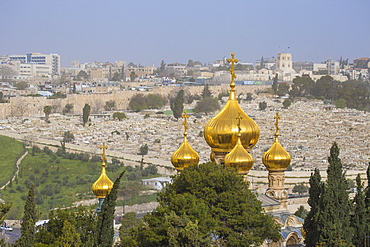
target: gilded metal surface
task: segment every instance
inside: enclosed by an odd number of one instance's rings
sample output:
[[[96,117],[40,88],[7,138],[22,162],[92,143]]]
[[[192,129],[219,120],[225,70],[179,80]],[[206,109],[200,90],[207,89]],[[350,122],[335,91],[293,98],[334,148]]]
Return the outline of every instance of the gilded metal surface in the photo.
[[[92,190],[94,194],[95,194],[97,198],[105,198],[108,193],[110,192],[113,187],[113,183],[109,178],[106,173],[106,157],[105,150],[109,147],[105,145],[105,143],[104,141],[102,146],[99,147],[102,149],[102,168],[101,173],[99,177],[96,182],[92,185]]]
[[[198,154],[189,144],[187,138],[187,118],[189,118],[185,110],[184,113],[182,117],[184,120],[183,124],[184,126],[184,140],[179,149],[172,154],[171,158],[171,162],[177,171],[182,171],[184,168],[189,166],[198,164],[200,158]]]
[[[267,169],[267,170],[280,171],[286,170],[286,169],[289,165],[291,161],[291,157],[290,155],[281,145],[278,138],[279,134],[278,119],[279,121],[280,117],[276,111],[275,122],[275,138],[274,143],[270,149],[264,154],[262,160]]]
[[[237,142],[235,146],[231,151],[231,152],[226,155],[224,161],[226,167],[231,168],[237,169],[239,174],[246,174],[252,167],[254,163],[253,157],[246,151],[242,144],[240,139],[241,135],[241,122],[242,118],[240,112],[239,112],[237,117],[236,118],[238,122],[237,127],[238,125],[238,138]]]
[[[237,117],[239,112],[242,119],[241,124],[242,131],[241,132],[241,142],[244,148],[248,150],[255,146],[259,138],[260,132],[258,125],[242,110],[237,101],[234,79],[236,78],[234,70],[234,63],[239,61],[238,59],[234,59],[234,53],[232,53],[232,59],[227,60],[233,64],[230,70],[232,78],[230,85],[230,90],[229,98],[222,110],[205,125],[204,130],[204,136],[206,141],[213,151],[218,152],[229,152],[233,149],[237,142],[238,129],[236,116]]]

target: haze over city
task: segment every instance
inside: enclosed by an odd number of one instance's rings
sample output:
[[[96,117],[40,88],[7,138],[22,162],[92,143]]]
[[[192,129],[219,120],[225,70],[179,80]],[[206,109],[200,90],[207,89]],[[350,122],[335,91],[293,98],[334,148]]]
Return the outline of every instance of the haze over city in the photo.
[[[336,60],[342,57],[352,60],[369,54],[370,32],[366,29],[370,19],[368,13],[370,1],[217,1],[145,1],[36,1],[0,1],[0,15],[2,39],[0,47],[0,55],[13,54],[24,54],[28,52],[59,53],[62,57],[61,66],[69,66],[72,60],[83,62],[124,60],[142,64],[159,66],[161,61],[186,63],[188,59],[199,60],[205,64],[229,55],[232,50],[237,54],[241,61],[253,63],[262,56],[271,57],[280,52],[292,52],[294,61],[304,61],[321,62],[329,58]]]

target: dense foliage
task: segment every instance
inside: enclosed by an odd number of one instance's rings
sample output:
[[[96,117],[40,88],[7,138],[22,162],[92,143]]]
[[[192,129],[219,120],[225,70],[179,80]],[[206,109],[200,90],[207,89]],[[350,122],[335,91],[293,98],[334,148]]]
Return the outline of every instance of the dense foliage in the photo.
[[[355,109],[362,110],[370,111],[370,87],[369,83],[361,80],[349,80],[342,82],[334,80],[331,76],[324,76],[317,80],[316,82],[311,79],[309,75],[302,75],[302,77],[299,76],[294,79],[289,92],[290,97],[304,97],[311,96],[328,102],[335,103],[338,107],[342,108],[346,107]]]
[[[167,103],[167,99],[158,94],[151,94],[145,95],[142,93],[138,93],[134,95],[133,95],[130,100],[129,105],[130,110],[137,112],[144,111],[142,110],[149,109],[158,109],[162,107]]]
[[[248,184],[243,181],[243,177],[235,172],[215,163],[207,163],[202,165],[188,167],[179,175],[174,177],[173,183],[168,185],[164,191],[159,194],[159,205],[155,211],[145,216],[142,224],[131,230],[131,241],[127,241],[134,246],[207,246],[211,245],[226,246],[258,246],[267,238],[277,241],[280,239],[279,228],[272,218],[263,212],[260,202],[248,188]]]
[[[348,190],[349,188],[348,183],[345,177],[341,160],[339,157],[339,148],[335,142],[330,149],[330,155],[328,159],[329,165],[327,172],[327,181],[323,184],[321,184],[320,177],[318,170],[315,170],[315,174],[311,176],[310,183],[310,198],[308,202],[311,207],[311,210],[308,215],[304,224],[304,228],[307,234],[306,237],[305,242],[308,247],[315,246],[320,243],[330,247],[345,246],[351,246],[353,240],[354,234],[353,224],[351,224],[351,216],[353,212]]]
[[[184,90],[182,89],[177,93],[176,97],[171,99],[170,101],[170,105],[171,109],[173,112],[173,116],[177,119],[181,117],[184,109]]]
[[[37,218],[35,199],[34,185],[31,185],[29,189],[29,190],[24,209],[24,213],[23,220],[21,224],[21,235],[19,239],[17,241],[15,246],[26,247],[32,246],[35,240],[35,229],[34,229]]]
[[[35,199],[39,213],[41,218],[46,218],[50,208],[71,206],[73,202],[78,200],[95,198],[91,190],[91,186],[99,176],[101,169],[101,160],[100,156],[91,156],[86,153],[72,153],[66,152],[59,148],[55,153],[48,147],[41,149],[35,145],[29,152],[30,154],[25,157],[20,166],[19,175],[12,184],[8,185],[2,192],[2,198],[7,202],[12,202],[12,206],[8,214],[7,219],[21,219],[23,210],[24,203],[27,197],[27,192],[24,188],[28,188],[31,184],[35,184]],[[139,195],[140,191],[146,188],[139,182],[143,178],[148,178],[157,174],[157,168],[153,165],[144,165],[142,170],[139,165],[135,167],[125,166],[116,158],[112,158],[112,162],[107,164],[107,173],[110,178],[115,178],[124,168],[128,171],[123,178],[123,182],[126,186],[119,192],[125,195],[125,204],[132,204],[146,202],[155,200],[155,195]],[[11,169],[15,161],[11,162]]]

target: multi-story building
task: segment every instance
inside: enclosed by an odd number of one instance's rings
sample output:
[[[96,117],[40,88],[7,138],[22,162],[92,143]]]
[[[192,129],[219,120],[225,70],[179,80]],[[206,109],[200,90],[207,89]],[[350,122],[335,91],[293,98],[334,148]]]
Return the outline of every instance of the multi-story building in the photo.
[[[172,74],[177,77],[178,76],[186,76],[187,70],[187,66],[186,64],[176,63],[172,63],[167,65],[167,69],[169,74],[172,75]]]
[[[276,70],[281,71],[284,73],[295,73],[295,71],[293,69],[292,54],[290,53],[278,53],[277,57]]]
[[[309,71],[313,71],[314,69],[314,64],[311,62],[293,62],[293,69],[297,72],[304,71],[302,70]]]
[[[44,74],[46,73],[52,76],[55,75],[60,75],[60,55],[56,54],[52,54],[46,55],[48,54],[34,53],[28,53],[25,55],[9,55],[8,57],[8,61],[12,62],[19,61],[21,65],[26,64],[31,65],[27,67],[34,67],[32,70],[33,74],[29,76],[38,76],[35,74]]]
[[[364,57],[356,59],[354,61],[354,68],[365,69],[370,69],[370,58],[368,57]]]

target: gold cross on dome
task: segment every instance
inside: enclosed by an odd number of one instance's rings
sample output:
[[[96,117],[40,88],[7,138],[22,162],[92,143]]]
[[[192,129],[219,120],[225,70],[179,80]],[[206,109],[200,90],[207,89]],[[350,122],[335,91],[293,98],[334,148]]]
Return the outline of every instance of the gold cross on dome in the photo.
[[[102,148],[102,155],[101,153],[102,157],[102,160],[105,161],[107,160],[106,155],[106,149],[108,149],[108,147],[104,141],[101,146],[99,146],[101,150]]]
[[[274,123],[276,130],[275,135],[278,135],[279,128],[278,125],[278,121],[280,118],[279,113],[278,115],[278,111],[276,111],[276,114],[274,118],[275,120],[275,125]]]
[[[184,120],[183,124],[184,126],[184,132],[185,130],[184,134],[186,134],[186,130],[188,129],[187,124],[187,118],[189,118],[189,115],[186,114],[186,112],[185,110],[182,116],[182,117]]]
[[[234,83],[234,79],[236,78],[235,71],[235,63],[237,63],[240,61],[237,59],[235,59],[235,53],[233,52],[232,51],[231,56],[233,58],[229,59],[231,58],[227,59],[228,64],[229,63],[231,63],[231,69],[228,70],[231,72],[232,79],[231,80],[231,85],[235,84]]]
[[[241,131],[241,127],[240,126],[241,124],[240,123],[243,118],[241,117],[240,112],[238,112],[238,116],[236,118],[238,121],[238,125],[237,123],[238,129],[238,133],[242,132]]]

